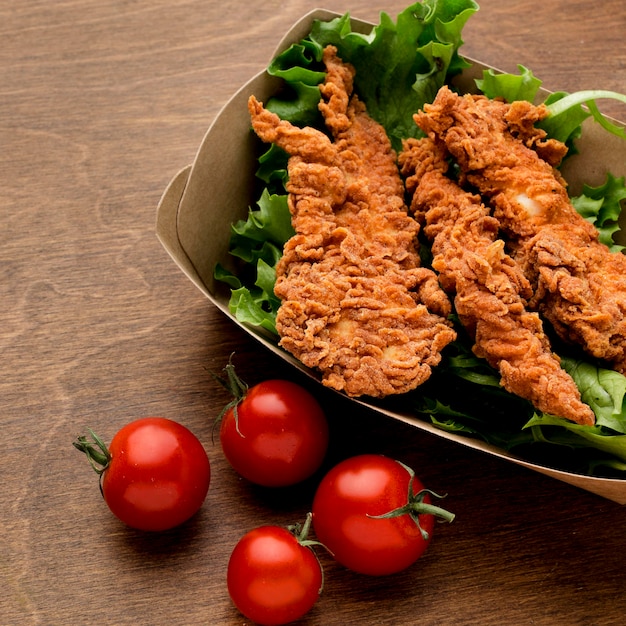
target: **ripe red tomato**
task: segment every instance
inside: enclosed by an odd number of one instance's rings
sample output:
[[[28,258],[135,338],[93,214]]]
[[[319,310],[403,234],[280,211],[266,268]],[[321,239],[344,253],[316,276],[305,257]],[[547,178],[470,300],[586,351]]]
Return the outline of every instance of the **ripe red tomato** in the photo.
[[[312,476],[322,463],[327,450],[329,437],[328,426],[323,410],[315,398],[304,388],[290,381],[275,379],[264,381],[248,389],[246,385],[236,377],[231,363],[225,368],[229,374],[229,387],[235,398],[222,416],[220,431],[220,440],[224,455],[236,472],[253,483],[268,487],[282,487],[296,484]]]
[[[210,480],[210,465],[205,449],[193,433],[183,425],[163,417],[149,417],[136,420],[122,427],[112,439],[109,448],[92,432],[94,442],[90,442],[84,437],[79,437],[74,446],[86,453],[92,465],[101,476],[101,490],[105,501],[110,509],[121,521],[134,528],[149,531],[160,531],[172,528],[184,522],[197,512],[203,503],[208,492]]]
[[[232,552],[227,569],[227,584],[230,597],[239,611],[249,619],[264,626],[287,624],[305,615],[314,605],[320,595],[323,579],[320,564],[311,548],[307,546],[306,534],[297,536],[292,530],[275,526],[262,526],[249,532],[240,539]]]
[[[399,462],[384,456],[369,454],[349,458],[336,465],[321,481],[315,495],[312,509],[314,530],[317,538],[333,555],[338,562],[356,572],[372,575],[387,575],[403,570],[416,561],[425,551],[431,539],[436,515],[451,522],[454,515],[431,504],[431,492],[426,490],[410,469]]]

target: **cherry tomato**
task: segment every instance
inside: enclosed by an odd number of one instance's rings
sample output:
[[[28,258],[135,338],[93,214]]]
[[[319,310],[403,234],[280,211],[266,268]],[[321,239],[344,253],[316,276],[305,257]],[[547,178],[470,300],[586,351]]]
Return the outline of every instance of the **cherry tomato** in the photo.
[[[296,484],[312,476],[322,464],[327,450],[329,437],[328,426],[323,410],[315,398],[304,388],[290,381],[275,379],[264,381],[249,389],[234,373],[234,369],[230,363],[225,369],[229,378],[228,387],[235,397],[222,415],[220,430],[220,441],[225,457],[237,473],[255,484],[268,487],[282,487]]]
[[[89,442],[86,437],[79,437],[74,444],[79,450],[86,453],[92,465],[101,476],[101,491],[106,503],[114,515],[129,526],[145,531],[160,531],[172,528],[184,522],[197,512],[206,498],[210,481],[210,464],[204,447],[191,431],[177,422],[161,417],[149,417],[136,420],[122,427],[112,439],[109,448],[92,432],[93,442]]]
[[[312,506],[313,525],[317,539],[330,551],[338,562],[355,572],[372,575],[387,575],[403,570],[415,562],[425,551],[431,539],[436,516],[451,522],[454,516],[448,512],[431,504],[432,492],[426,490],[410,469],[399,462],[384,456],[368,454],[346,459],[331,469],[318,486]]]
[[[286,624],[303,616],[312,608],[320,595],[323,579],[322,571],[318,560],[309,545],[316,542],[306,541],[306,535],[310,522],[310,516],[303,528],[297,527],[290,529],[274,526],[262,526],[249,532],[240,539],[232,552],[227,569],[227,584],[230,597],[238,610],[250,620],[265,626]]]

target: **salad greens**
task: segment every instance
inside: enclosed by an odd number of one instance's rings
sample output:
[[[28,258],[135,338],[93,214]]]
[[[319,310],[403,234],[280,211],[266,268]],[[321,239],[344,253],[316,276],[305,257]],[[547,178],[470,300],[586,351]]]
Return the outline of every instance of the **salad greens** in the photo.
[[[419,131],[412,119],[413,114],[426,103],[432,102],[440,87],[470,64],[457,53],[462,43],[461,32],[466,22],[479,8],[474,0],[425,0],[410,6],[398,15],[395,24],[385,12],[381,13],[380,21],[368,35],[352,31],[349,13],[328,22],[315,21],[309,36],[279,55],[268,67],[268,73],[285,79],[288,88],[267,103],[267,108],[295,124],[320,124],[321,118],[318,109],[320,95],[317,87],[326,77],[321,61],[324,47],[331,44],[337,47],[339,57],[353,65],[356,71],[354,87],[360,98],[366,104],[369,114],[385,128],[394,148],[400,149],[402,139],[416,135]]]
[[[580,126],[585,119],[591,117],[608,131],[626,140],[626,130],[614,124],[600,112],[595,101],[599,99],[613,99],[626,103],[626,95],[606,90],[586,90],[569,94],[558,92],[550,94],[544,102],[550,112],[550,116],[536,125],[544,129],[550,137],[565,143],[571,148],[575,148],[571,140],[580,137]],[[482,79],[476,81],[477,86],[482,93],[490,98],[503,97],[506,101],[523,100],[533,102],[541,85],[541,81],[535,77],[529,69],[518,65],[519,75],[507,74],[499,74],[492,70],[485,71]],[[583,109],[582,104],[587,105],[587,109]]]
[[[257,203],[257,209],[250,211],[248,219],[239,221],[232,226],[229,253],[255,269],[255,276],[252,283],[229,272],[219,265],[215,269],[215,278],[228,284],[231,290],[230,309],[239,321],[262,328],[276,334],[275,317],[280,303],[273,290],[276,277],[275,267],[282,254],[283,244],[294,234],[286,194],[271,194],[266,187]]]
[[[284,80],[284,88],[266,103],[267,108],[293,124],[324,127],[318,108],[320,97],[319,84],[326,78],[321,55],[326,44],[336,45],[340,57],[356,67],[355,90],[373,118],[383,125],[396,150],[403,139],[421,134],[411,116],[434,98],[439,89],[470,64],[459,54],[464,24],[480,7],[471,0],[423,0],[408,7],[393,20],[382,12],[379,23],[367,35],[353,30],[349,13],[327,22],[315,21],[308,36],[288,48],[271,62],[267,72]],[[499,385],[499,374],[471,352],[471,343],[457,323],[458,339],[444,350],[442,362],[425,384],[411,393],[384,400],[386,406],[410,407],[440,428],[480,438],[536,462],[573,471],[622,476],[626,469],[626,376],[598,366],[587,357],[555,343],[563,365],[578,385],[584,402],[593,408],[597,421],[594,426],[582,426],[536,411],[528,401],[508,393]],[[240,321],[276,334],[275,317],[280,303],[273,292],[276,264],[281,257],[283,244],[293,234],[285,189],[287,178],[287,154],[273,145],[260,156],[256,175],[264,187],[256,206],[250,209],[248,218],[233,225],[229,252],[241,261],[241,269],[236,276],[218,264],[214,276],[231,287],[230,310]],[[626,132],[601,114],[594,100],[609,97],[626,103],[626,96],[602,90],[551,94],[545,102],[551,114],[539,124],[550,136],[565,142],[574,153],[584,120],[591,117],[606,130],[626,139]],[[626,199],[626,180],[608,175],[605,184],[595,187],[585,185],[580,196],[571,199],[575,209],[598,229],[601,241],[617,253],[623,248],[613,242],[622,201]],[[475,85],[487,97],[534,101],[542,82],[528,69],[518,65],[519,74],[501,74],[489,69]]]

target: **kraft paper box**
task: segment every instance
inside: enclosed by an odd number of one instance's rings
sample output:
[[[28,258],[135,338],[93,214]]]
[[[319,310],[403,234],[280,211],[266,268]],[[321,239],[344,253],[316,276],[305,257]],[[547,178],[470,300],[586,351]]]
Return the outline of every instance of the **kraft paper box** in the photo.
[[[192,165],[185,167],[174,177],[163,194],[157,210],[157,235],[164,247],[180,268],[207,298],[226,315],[269,349],[315,379],[319,377],[277,346],[275,338],[239,323],[228,310],[229,289],[213,278],[214,266],[219,262],[229,267],[228,251],[231,223],[247,217],[249,207],[254,205],[257,199],[253,197],[254,173],[257,167],[256,139],[250,129],[247,101],[250,94],[265,102],[280,86],[280,81],[263,71],[241,87],[224,107],[207,132]],[[445,432],[415,415],[392,412],[354,399],[355,404],[364,406],[438,436],[520,465],[589,491],[622,504],[626,504],[626,479],[606,479],[575,474],[530,463],[490,444],[464,436]],[[587,120],[580,147],[584,145],[582,154],[571,157],[563,171],[574,194],[580,193],[582,173],[587,184],[602,185],[608,170],[616,176],[626,175],[626,142]],[[292,27],[277,47],[276,54],[307,35],[315,18],[326,21],[338,17],[336,13],[318,9],[306,15]],[[467,58],[473,65],[454,81],[464,91],[475,91],[474,82],[488,66]],[[369,32],[371,24],[352,19],[353,30]]]

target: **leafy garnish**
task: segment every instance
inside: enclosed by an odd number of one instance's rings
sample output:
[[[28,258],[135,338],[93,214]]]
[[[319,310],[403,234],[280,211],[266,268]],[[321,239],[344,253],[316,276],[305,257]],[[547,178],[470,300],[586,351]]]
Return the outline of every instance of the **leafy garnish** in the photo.
[[[624,400],[626,392],[626,377],[618,372],[599,367],[589,362],[561,356],[561,363],[564,369],[569,373],[576,383],[581,393],[581,399],[592,408],[595,414],[597,426],[609,428],[616,433],[626,434],[626,416],[623,412]]]
[[[304,126],[308,125],[315,126],[319,124],[321,117],[318,108],[320,93],[318,86],[325,78],[325,72],[321,66],[322,50],[317,44],[309,40],[305,39],[290,47],[271,62],[267,69],[268,73],[285,81],[286,88],[267,103],[267,108],[283,119],[287,120],[297,125]]]
[[[474,0],[424,0],[410,6],[398,15],[395,23],[384,11],[380,15],[380,22],[367,34],[353,31],[348,13],[327,22],[316,20],[308,37],[287,49],[272,62],[268,72],[286,79],[288,89],[268,102],[268,108],[293,123],[319,119],[317,108],[319,92],[316,99],[308,88],[321,82],[324,75],[314,69],[321,60],[324,47],[330,44],[337,46],[339,57],[356,68],[355,90],[366,105],[369,114],[385,128],[394,148],[400,149],[402,139],[417,135],[419,131],[412,118],[413,114],[427,102],[431,102],[441,86],[469,64],[459,55],[458,50],[462,43],[461,32],[466,22],[479,8]],[[306,93],[305,98],[295,98],[300,93]]]
[[[271,194],[264,188],[255,210],[250,210],[247,220],[241,220],[231,226],[230,253],[250,263],[262,258],[268,263],[274,265],[282,255],[282,248],[284,244],[294,233],[288,208],[286,195]]]
[[[263,289],[257,289],[245,287],[241,287],[232,291],[229,303],[229,309],[234,316],[242,323],[262,328],[276,335],[276,330],[275,321],[277,308],[267,310],[266,305],[268,301],[267,294]]]
[[[519,75],[514,74],[500,73],[492,69],[484,70],[482,79],[477,79],[475,82],[480,91],[487,97],[491,99],[500,97],[509,102],[520,100],[525,100],[530,102],[534,101],[542,82],[533,75],[532,71],[522,65],[518,65]]]
[[[524,429],[541,429],[541,435],[536,431],[533,436],[537,441],[566,446],[573,448],[592,448],[613,455],[626,463],[626,436],[622,434],[608,434],[599,426],[586,426],[573,423],[558,417],[542,414],[537,414],[525,425]],[[600,460],[596,458],[593,462],[596,466],[600,464]]]
[[[599,232],[599,239],[614,252],[621,251],[625,247],[615,243],[614,235],[619,229],[618,221],[622,208],[620,203],[626,199],[626,186],[625,177],[616,178],[609,172],[603,185],[596,187],[584,185],[582,195],[572,198],[572,203],[578,213],[594,225]]]
[[[231,288],[231,296],[229,302],[229,310],[240,322],[259,327],[276,334],[275,318],[280,302],[273,290],[276,277],[275,267],[282,254],[283,245],[294,233],[288,208],[286,195],[270,194],[268,190],[264,189],[257,204],[257,209],[249,211],[247,220],[240,220],[231,226],[230,254],[244,261],[249,270],[254,269],[254,278],[244,283],[239,276],[229,271],[220,264],[216,265],[213,275],[216,279],[226,283]]]
[[[468,348],[459,342],[452,344],[453,350],[461,350],[460,356],[446,354],[442,363],[420,391],[412,394],[414,409],[429,418],[434,425],[444,430],[481,439],[504,450],[516,451],[545,464],[560,465],[564,468],[591,474],[601,467],[620,469],[615,459],[626,462],[626,416],[623,407],[626,390],[626,377],[616,372],[598,367],[588,362],[562,356],[562,364],[572,377],[581,391],[582,398],[596,413],[597,423],[593,426],[583,426],[564,419],[535,411],[530,403],[500,388],[495,388],[491,385],[482,388],[473,381],[471,372],[475,371],[491,383],[487,373],[490,368],[479,359],[474,362],[470,357],[465,358],[462,352]],[[573,457],[561,458],[561,463],[555,462],[556,454],[553,448],[558,445],[577,452]],[[458,365],[463,360],[468,370],[464,372]],[[446,404],[437,398],[451,398]],[[498,373],[492,370],[493,378],[498,378]]]
[[[568,137],[568,125],[567,120],[573,111],[579,111],[581,105],[586,104],[589,111],[588,116],[593,116],[594,120],[602,126],[605,130],[626,140],[626,130],[620,126],[614,124],[597,109],[596,99],[614,99],[626,103],[626,95],[611,91],[601,90],[588,90],[571,93],[557,99],[553,98],[546,101],[551,115],[537,125],[548,132],[549,136],[562,141],[566,141]]]

